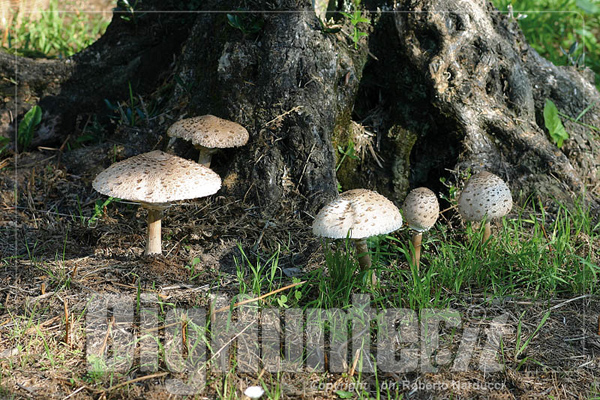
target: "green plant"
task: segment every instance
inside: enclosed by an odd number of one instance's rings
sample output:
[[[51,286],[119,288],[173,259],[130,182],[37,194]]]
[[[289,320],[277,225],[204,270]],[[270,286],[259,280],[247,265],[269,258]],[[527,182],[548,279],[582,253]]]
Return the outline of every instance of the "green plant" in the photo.
[[[338,172],[346,158],[353,160],[356,160],[360,158],[356,154],[355,145],[353,141],[349,140],[346,148],[339,145],[337,146],[338,152],[342,155],[338,162],[335,169],[336,173]],[[338,187],[338,192],[342,192],[343,189],[339,181],[337,185]]]
[[[553,142],[560,148],[563,146],[564,140],[568,139],[569,135],[566,131],[560,119],[558,110],[555,104],[549,99],[547,99],[544,108],[543,112],[545,125]]]
[[[519,356],[523,354],[529,345],[531,341],[544,325],[549,317],[552,311],[547,311],[544,315],[534,331],[531,335],[530,335],[523,341],[521,337],[522,325],[522,319],[525,313],[525,310],[521,315],[517,326],[516,343],[516,348],[514,356],[514,362],[518,361]],[[522,360],[520,360],[517,370],[519,370],[522,365],[530,358],[526,357]]]
[[[14,14],[6,29],[5,34],[7,38],[6,48],[13,53],[30,57],[65,58],[72,55],[93,43],[105,30],[109,22],[97,14],[75,12],[67,13],[60,11],[61,3],[57,0],[51,0],[46,10],[34,13],[40,17],[34,20],[30,15],[25,15],[22,19],[18,13]]]
[[[95,204],[94,205],[94,212],[90,218],[87,223],[88,227],[96,226],[95,225],[95,224],[100,217],[104,215],[107,206],[112,203],[115,199],[116,198],[110,197],[109,197],[104,201],[100,199],[96,200]]]
[[[135,96],[130,82],[128,84],[128,101],[119,101],[114,103],[105,98],[104,101],[107,106],[112,113],[109,118],[118,124],[133,127],[138,126],[141,121],[149,123],[153,110],[149,112],[141,96]]]
[[[120,14],[120,18],[125,21],[130,22],[137,24],[137,20],[141,15],[138,10],[138,6],[141,1],[137,0],[131,2],[127,0],[117,0],[117,7],[114,9],[115,13]]]
[[[241,31],[244,37],[248,35],[258,33],[262,28],[265,22],[260,18],[253,14],[249,13],[243,9],[239,9],[236,13],[228,14],[227,15],[228,24],[232,27]]]
[[[596,85],[600,86],[600,19],[598,15],[600,8],[594,0],[493,0],[494,5],[503,12],[507,9],[510,14],[515,16],[529,44],[544,57],[556,65],[570,64],[579,67],[588,66],[596,73]],[[574,41],[582,44],[576,48],[572,48]],[[573,52],[561,50],[567,48]]]
[[[29,146],[33,138],[33,136],[37,127],[41,122],[42,116],[42,112],[41,107],[35,105],[25,114],[21,122],[19,123],[17,131],[17,141],[20,148],[24,150]]]
[[[200,258],[196,257],[194,257],[185,267],[189,272],[189,280],[191,281],[197,278],[202,275],[202,273],[196,271],[196,266],[201,262]]]
[[[4,137],[0,137],[0,157],[3,153],[8,147],[10,143],[10,138]]]
[[[238,242],[238,248],[241,255],[241,259],[234,257],[238,279],[240,282],[240,294],[245,294],[248,287],[254,296],[259,296],[262,294],[273,290],[276,278],[282,279],[282,271],[279,265],[279,261],[280,249],[279,244],[276,251],[263,263],[259,254],[256,257],[256,261],[252,262],[243,250],[242,246]],[[249,286],[246,282],[248,277],[250,281]],[[251,273],[247,275],[248,270]]]
[[[359,23],[370,24],[370,20],[368,18],[364,17],[360,8],[361,2],[363,0],[353,0],[352,5],[352,12],[342,12],[340,13],[350,20],[353,29],[351,37],[353,41],[355,49],[358,49],[360,39],[363,37],[368,36],[367,32],[360,31]]]

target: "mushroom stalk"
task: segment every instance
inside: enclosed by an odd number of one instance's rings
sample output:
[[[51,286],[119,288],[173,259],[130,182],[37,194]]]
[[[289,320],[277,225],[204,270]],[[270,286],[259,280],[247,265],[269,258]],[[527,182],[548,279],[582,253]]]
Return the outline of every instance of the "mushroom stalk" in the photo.
[[[482,240],[484,244],[490,237],[491,235],[491,226],[490,221],[486,221],[484,225],[484,228],[483,238]]]
[[[354,242],[360,267],[364,270],[371,268],[371,264],[372,266],[370,255],[369,255],[367,243],[365,238],[361,239],[355,239]]]
[[[197,147],[199,151],[199,156],[198,163],[208,168],[210,167],[213,152],[209,149],[203,146],[197,146]]]
[[[161,222],[163,210],[159,208],[148,208],[148,240],[146,249],[145,254],[147,255],[162,254],[161,239]]]
[[[415,232],[412,236],[412,242],[413,250],[412,263],[416,266],[417,270],[419,269],[420,259],[421,249],[422,237],[422,233],[420,232]]]
[[[362,270],[367,270],[371,268],[372,264],[370,256],[368,249],[366,238],[360,239],[353,239],[356,248],[359,265]],[[377,282],[377,278],[375,272],[373,272],[371,277],[371,281],[374,286]]]

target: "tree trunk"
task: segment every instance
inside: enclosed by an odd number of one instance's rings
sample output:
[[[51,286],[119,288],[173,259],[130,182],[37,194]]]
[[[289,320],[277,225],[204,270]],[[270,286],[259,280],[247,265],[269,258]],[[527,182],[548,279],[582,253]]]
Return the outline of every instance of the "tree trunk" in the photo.
[[[37,99],[44,110],[44,122],[33,145],[63,143],[69,134],[72,141],[93,118],[106,125],[108,112],[105,103],[128,99],[131,89],[141,113],[136,124],[116,124],[105,135],[122,145],[121,158],[156,148],[167,148],[166,127],[181,117],[212,114],[238,122],[250,131],[249,145],[214,155],[212,166],[223,178],[223,192],[253,201],[275,215],[282,206],[313,213],[337,193],[338,181],[345,190],[360,187],[375,189],[399,203],[412,185],[439,186],[439,178],[450,175],[447,170],[486,169],[507,179],[514,194],[539,196],[567,201],[582,194],[595,205],[600,193],[600,156],[596,132],[581,124],[563,120],[570,135],[561,150],[551,143],[545,131],[542,112],[546,99],[551,99],[562,112],[574,118],[592,104],[580,122],[600,127],[600,97],[589,74],[571,67],[557,67],[540,57],[525,41],[515,20],[499,13],[484,0],[407,0],[395,2],[366,1],[371,25],[360,23],[356,29],[370,34],[355,45],[351,38],[353,27],[345,17],[337,21],[343,30],[323,29],[308,0],[270,0],[245,2],[251,12],[237,13],[238,1],[202,1],[197,13],[152,13],[155,9],[178,11],[170,2],[147,0],[128,22],[116,15],[103,38],[70,60],[32,60],[0,54],[0,73],[19,82],[16,99],[10,83],[2,82],[5,101],[0,121],[5,137],[11,133],[9,110],[21,115]],[[93,158],[89,147],[65,154],[64,161],[76,174],[92,173],[96,164],[110,164],[106,143]],[[198,155],[192,145],[178,141],[171,150],[194,159]],[[240,30],[229,25],[228,15],[238,17]],[[338,1],[341,10],[348,11],[347,2]]]

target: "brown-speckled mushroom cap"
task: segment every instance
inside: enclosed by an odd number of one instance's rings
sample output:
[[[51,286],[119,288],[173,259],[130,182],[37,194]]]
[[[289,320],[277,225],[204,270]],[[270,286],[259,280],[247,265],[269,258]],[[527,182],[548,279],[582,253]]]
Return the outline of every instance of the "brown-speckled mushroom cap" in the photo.
[[[460,195],[458,206],[461,215],[468,221],[482,221],[487,214],[487,219],[499,218],[507,214],[512,209],[512,195],[507,185],[502,179],[495,175],[486,171],[483,171],[471,177]]]
[[[434,225],[438,218],[439,214],[439,204],[436,196],[433,191],[425,187],[421,187],[412,190],[406,197],[402,208],[404,217],[412,230],[419,232],[423,232],[428,230]]]
[[[174,201],[208,196],[218,191],[221,185],[221,178],[210,169],[191,161],[158,150],[138,155],[112,165],[98,175],[93,182],[94,189],[105,195],[127,200],[150,204],[162,204]]]
[[[354,189],[342,193],[339,197],[322,208],[313,222],[313,233],[318,236],[339,239],[349,237],[353,239],[360,239],[392,232],[402,227],[402,217],[398,209],[390,200],[375,192],[364,189]]]
[[[167,131],[168,136],[181,138],[192,142],[192,144],[214,149],[217,148],[227,148],[243,146],[247,143],[249,136],[248,131],[240,125],[234,122],[211,115],[204,115],[180,120],[171,125]]]

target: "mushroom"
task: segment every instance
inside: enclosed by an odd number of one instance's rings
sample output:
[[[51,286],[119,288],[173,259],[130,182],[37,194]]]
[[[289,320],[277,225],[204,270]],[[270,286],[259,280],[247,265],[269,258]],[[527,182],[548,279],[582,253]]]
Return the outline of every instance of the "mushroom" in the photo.
[[[375,192],[364,189],[353,189],[345,192],[321,209],[315,218],[312,228],[315,235],[329,238],[338,239],[348,238],[353,239],[358,256],[359,265],[363,270],[371,268],[371,259],[369,255],[366,239],[372,236],[393,232],[402,226],[402,217],[398,209],[390,200]],[[371,281],[376,282],[374,273]]]
[[[138,155],[112,165],[100,173],[94,180],[92,184],[94,189],[105,195],[136,202],[148,210],[148,240],[145,255],[161,254],[161,220],[163,212],[173,201],[203,197],[213,194],[218,191],[221,185],[221,178],[210,169],[191,161],[156,150],[151,152]]]
[[[180,120],[176,122],[168,128],[167,135],[174,138],[180,138],[190,141],[200,151],[198,163],[210,168],[212,154],[220,149],[243,146],[247,143],[249,136],[248,131],[240,125],[234,122],[211,115],[205,115]]]
[[[472,176],[468,181],[460,196],[458,203],[459,213],[468,221],[481,221],[485,219],[485,223],[483,241],[485,243],[491,235],[490,221],[495,218],[500,218],[504,216],[511,210],[513,202],[511,193],[506,183],[499,177],[487,171],[484,171]]]
[[[419,268],[422,237],[423,232],[427,231],[434,225],[438,218],[439,214],[439,204],[436,196],[433,191],[424,187],[413,189],[406,197],[402,208],[405,220],[408,222],[410,228],[415,231],[412,236],[412,244],[414,250],[412,260],[414,265]]]

